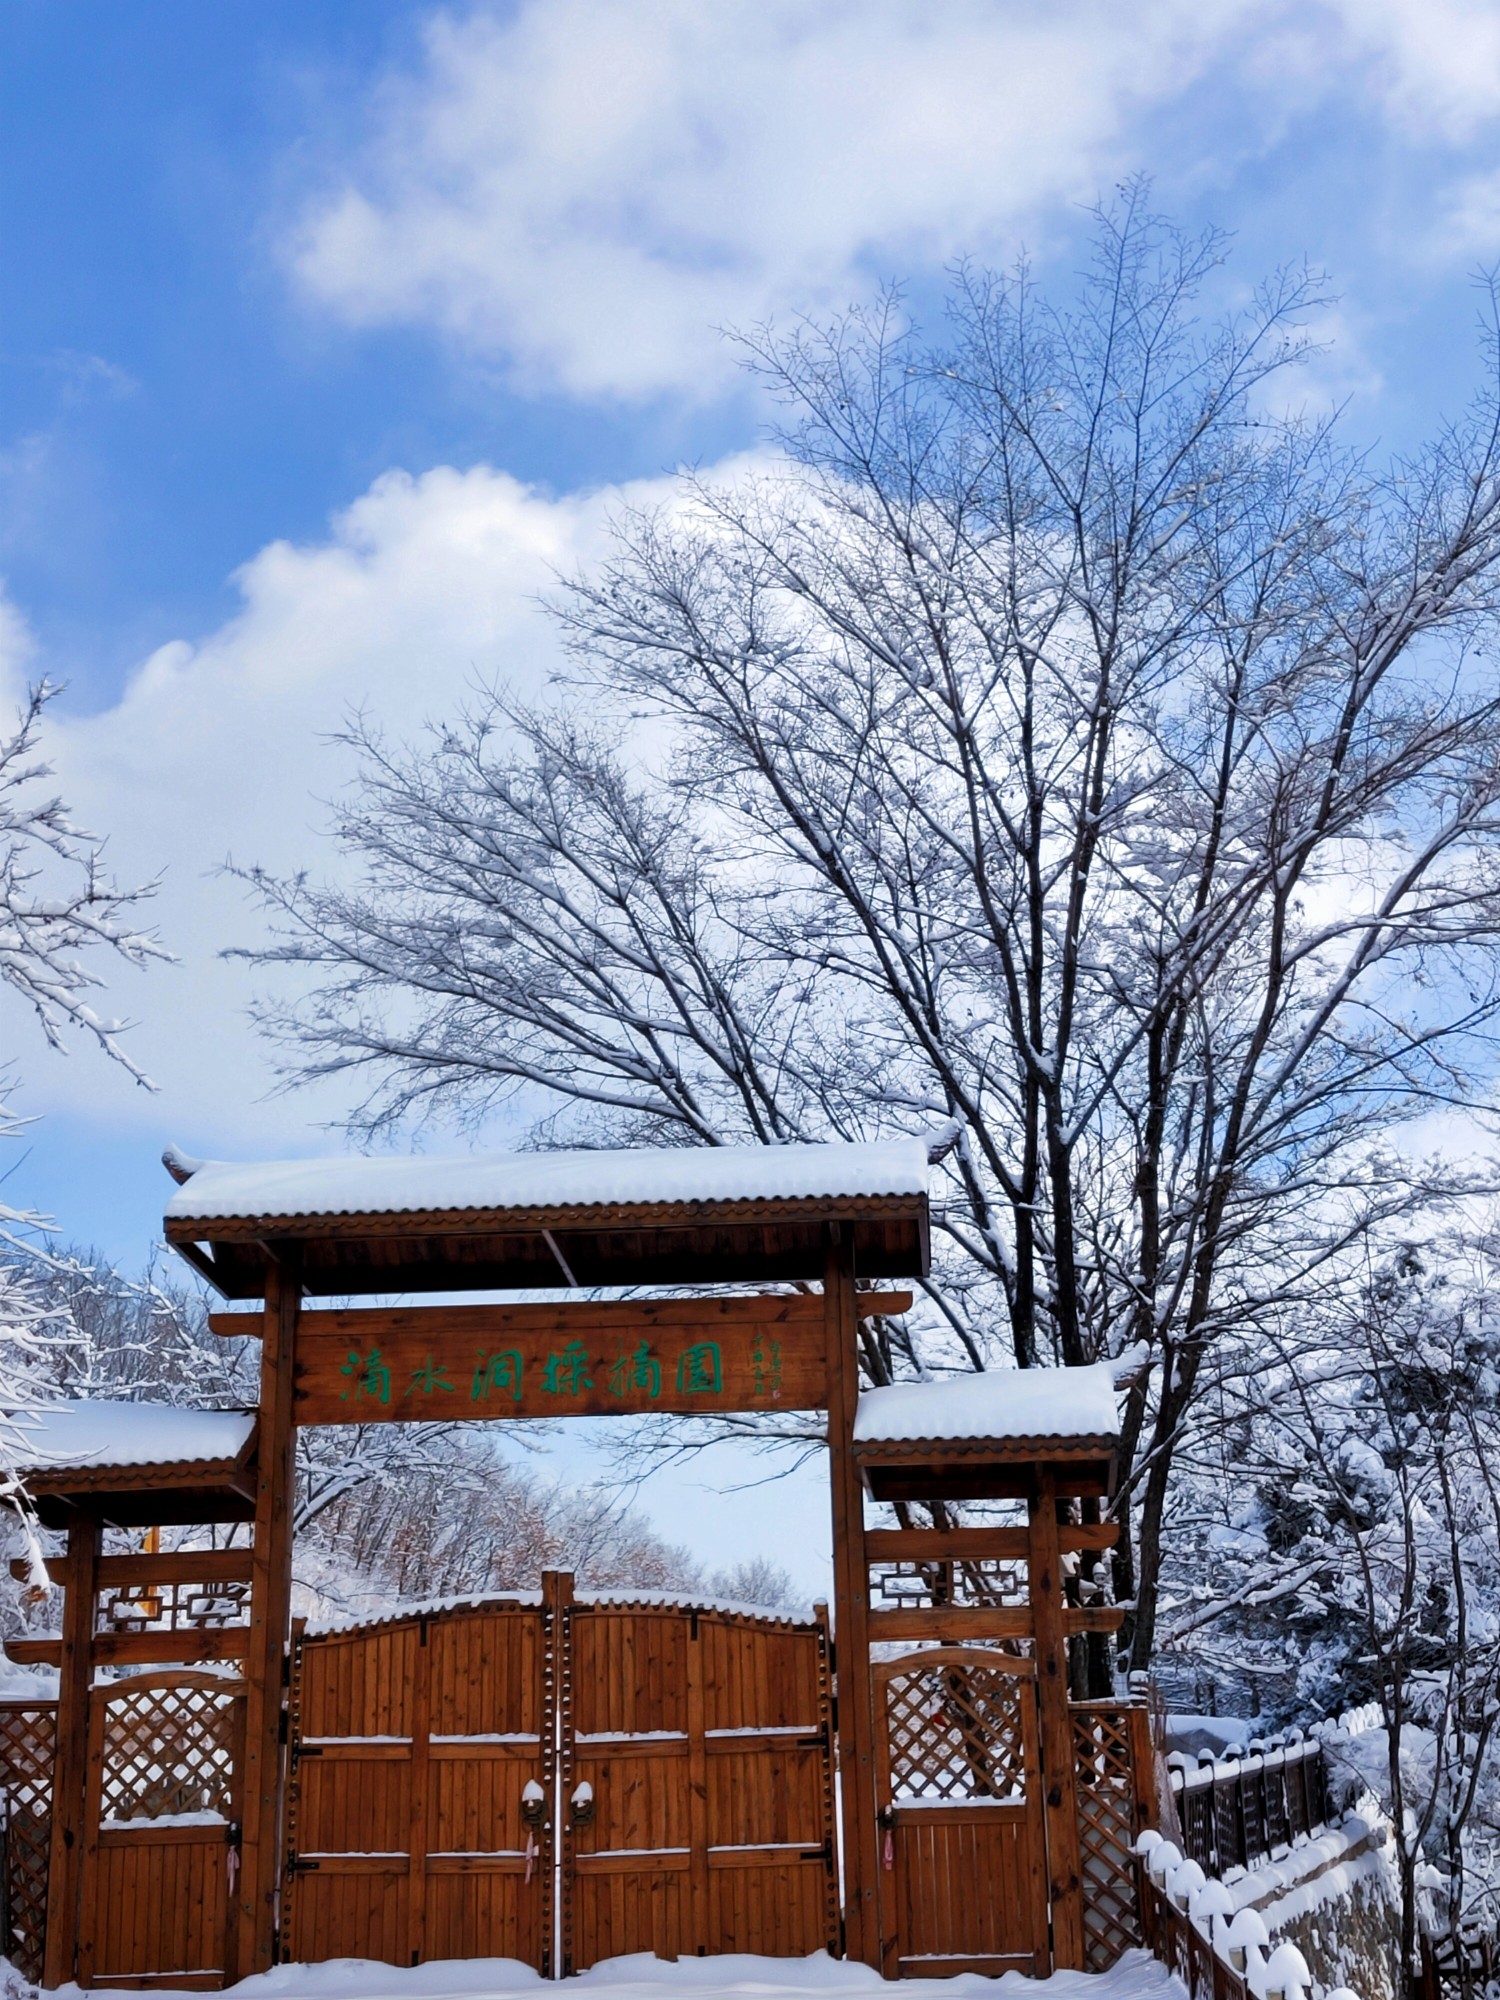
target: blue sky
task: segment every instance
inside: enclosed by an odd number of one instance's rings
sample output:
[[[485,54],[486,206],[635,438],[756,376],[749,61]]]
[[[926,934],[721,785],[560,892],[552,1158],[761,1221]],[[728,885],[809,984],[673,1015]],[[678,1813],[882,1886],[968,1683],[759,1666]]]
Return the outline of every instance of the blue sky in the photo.
[[[325,737],[357,701],[404,734],[454,706],[478,673],[539,687],[555,655],[534,599],[552,569],[596,560],[610,508],[689,461],[726,467],[759,442],[763,417],[716,328],[839,306],[898,276],[928,313],[952,257],[1008,260],[1024,243],[1061,286],[1077,261],[1081,207],[1126,172],[1150,172],[1166,210],[1237,233],[1224,298],[1279,260],[1309,258],[1333,274],[1330,346],[1299,389],[1311,403],[1346,402],[1352,434],[1382,450],[1414,439],[1474,384],[1472,271],[1500,254],[1500,6],[1455,0],[1049,0],[537,0],[443,11],[389,0],[6,0],[0,37],[0,699],[42,672],[68,683],[50,745],[78,817],[106,835],[120,876],[162,879],[157,916],[178,964],[118,981],[109,994],[160,1089],[148,1097],[82,1049],[60,1060],[13,1009],[0,1022],[36,1125],[6,1185],[130,1266],[145,1260],[164,1189],[160,1145],[242,1156],[337,1149],[337,1100],[269,1096],[270,1071],[243,1015],[254,981],[220,952],[255,937],[255,917],[214,869],[226,857],[319,866],[323,803],[345,776]]]

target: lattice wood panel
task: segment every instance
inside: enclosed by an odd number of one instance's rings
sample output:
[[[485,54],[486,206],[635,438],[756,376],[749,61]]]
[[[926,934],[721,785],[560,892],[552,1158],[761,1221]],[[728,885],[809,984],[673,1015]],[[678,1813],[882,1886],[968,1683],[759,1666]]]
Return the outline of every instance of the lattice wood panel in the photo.
[[[132,1692],[127,1681],[107,1695],[100,1786],[100,1818],[105,1822],[152,1820],[167,1814],[207,1811],[231,1818],[240,1697],[199,1687],[152,1687]]]
[[[999,1668],[968,1664],[913,1668],[890,1677],[885,1686],[892,1801],[981,1798],[1002,1799],[1023,1796],[1026,1776],[1021,1702],[1025,1695],[1016,1675]]]
[[[242,1581],[182,1582],[111,1588],[98,1593],[98,1629],[102,1631],[134,1632],[157,1631],[196,1631],[245,1626],[249,1621],[250,1584]]]
[[[938,1559],[871,1562],[870,1566],[871,1602],[877,1608],[895,1609],[932,1606],[1008,1605],[1023,1606],[1029,1602],[1028,1572],[1025,1562],[999,1559]]]
[[[42,1975],[51,1817],[51,1786],[55,1739],[55,1704],[0,1704],[0,1780],[5,1797],[3,1886],[5,1953],[25,1977],[35,1981]]]
[[[1144,1943],[1137,1897],[1133,1850],[1138,1827],[1136,1783],[1127,1709],[1090,1704],[1073,1706],[1074,1739],[1080,1844],[1084,1885],[1084,1935],[1088,1970],[1100,1973],[1113,1965],[1125,1950]]]

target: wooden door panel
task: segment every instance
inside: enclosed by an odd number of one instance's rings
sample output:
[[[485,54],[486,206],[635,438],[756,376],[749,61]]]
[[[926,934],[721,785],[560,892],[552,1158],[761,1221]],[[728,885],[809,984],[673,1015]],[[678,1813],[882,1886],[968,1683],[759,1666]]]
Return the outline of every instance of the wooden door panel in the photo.
[[[574,1606],[568,1621],[571,1727],[580,1745],[592,1737],[685,1734],[688,1726],[687,1703],[692,1614],[674,1609],[631,1609],[608,1606]]]
[[[405,1857],[398,1862],[347,1870],[324,1864],[316,1871],[299,1875],[295,1884],[295,1928],[291,1952],[303,1962],[355,1956],[395,1964],[409,1964],[409,1880]],[[312,1944],[316,1949],[299,1951],[300,1944]]]
[[[712,1849],[769,1845],[820,1848],[826,1832],[824,1789],[827,1750],[820,1740],[800,1738],[789,1744],[769,1737],[753,1748],[743,1748],[733,1741],[709,1739],[707,1760],[709,1844]]]
[[[707,1610],[579,1604],[568,1611],[563,1752],[565,1970],[580,1971],[608,1956],[645,1951],[668,1957],[736,1951],[798,1956],[837,1944],[827,1637],[822,1628]],[[592,1817],[576,1823],[567,1803],[580,1783],[592,1789]]]
[[[903,1976],[923,1976],[971,1970],[1035,1972],[1047,1949],[1044,1903],[1038,1911],[1032,1880],[1030,1837],[1025,1808],[993,1806],[928,1814],[897,1813],[893,1875],[897,1886],[898,1969]]]
[[[88,1982],[105,1986],[148,1978],[168,1984],[189,1980],[217,1984],[223,1976],[228,1898],[227,1846],[221,1829],[216,1837],[187,1829],[163,1829],[155,1838],[148,1834],[103,1834],[99,1840],[90,1890],[93,1926],[89,1942]]]
[[[78,1977],[80,1985],[162,1983],[193,1987],[217,1987],[235,1978],[228,1917],[230,1865],[237,1857],[244,1695],[222,1677],[187,1669],[163,1669],[100,1686],[91,1697],[78,1945]]]
[[[494,1853],[522,1856],[526,1847],[528,1828],[521,1810],[526,1782],[535,1777],[540,1759],[539,1739],[525,1746],[498,1746],[487,1744],[429,1744],[431,1816],[428,1829],[429,1857]]]
[[[827,1881],[822,1861],[809,1862],[793,1857],[780,1863],[752,1862],[720,1850],[709,1855],[709,1922],[717,1952],[797,1957],[824,1947],[827,1931]]]
[[[592,1746],[578,1751],[564,1787],[570,1797],[580,1784],[587,1783],[595,1794],[593,1819],[572,1830],[572,1853],[579,1862],[608,1853],[685,1852],[690,1845],[688,1744],[685,1738],[657,1743],[620,1744],[616,1749]]]
[[[319,1745],[316,1753],[298,1756],[298,1855],[303,1861],[348,1854],[407,1855],[411,1812],[410,1788],[411,1778],[410,1746],[379,1746],[385,1754],[373,1756],[361,1746]]]
[[[304,1961],[363,1955],[404,1965],[444,1957],[508,1957],[546,1970],[551,1954],[550,1812],[542,1825],[527,1822],[521,1807],[528,1782],[550,1789],[552,1768],[543,1611],[536,1605],[513,1600],[302,1640],[294,1674],[290,1870],[283,1926],[287,1955]]]
[[[880,1663],[874,1670],[878,1759],[877,1795],[884,1824],[881,1911],[882,1965],[888,1975],[923,1976],[1016,1970],[1043,1977],[1050,1969],[1043,1815],[1034,1669],[1031,1659],[979,1647],[941,1646]]]
[[[587,1954],[586,1963],[577,1956],[571,1970],[578,1971],[607,1959],[645,1951],[668,1961],[692,1954],[688,1856],[654,1859],[649,1869],[632,1868],[619,1857],[581,1858],[567,1892],[571,1899],[571,1932],[574,1954]]]

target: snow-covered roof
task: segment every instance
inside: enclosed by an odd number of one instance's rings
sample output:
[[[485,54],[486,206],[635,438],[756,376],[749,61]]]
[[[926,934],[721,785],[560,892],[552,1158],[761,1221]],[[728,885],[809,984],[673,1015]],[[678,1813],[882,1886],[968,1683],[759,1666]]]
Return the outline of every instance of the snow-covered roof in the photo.
[[[466,1594],[419,1600],[398,1600],[379,1610],[318,1612],[308,1618],[306,1630],[312,1636],[346,1635],[422,1617],[438,1617],[446,1613],[540,1606],[544,1601],[541,1591],[523,1590],[484,1595]],[[751,1617],[780,1623],[801,1622],[799,1614],[721,1596],[624,1586],[616,1588],[576,1590],[573,1601],[579,1606],[688,1610]]]
[[[19,1447],[30,1469],[38,1473],[98,1467],[126,1467],[235,1461],[247,1443],[255,1420],[251,1415],[139,1402],[81,1400],[16,1411],[10,1421],[25,1440]]]
[[[866,1390],[859,1396],[854,1429],[854,1441],[870,1443],[933,1439],[1013,1439],[1071,1437],[1114,1437],[1119,1427],[1112,1366],[1100,1365],[1050,1369],[1004,1369]]]
[[[926,1195],[928,1167],[925,1141],[908,1139],[867,1145],[842,1144],[461,1155],[453,1157],[357,1157],[257,1163],[199,1162],[169,1150],[169,1165],[189,1177],[167,1203],[167,1220],[224,1220],[250,1217],[572,1208],[576,1207]]]

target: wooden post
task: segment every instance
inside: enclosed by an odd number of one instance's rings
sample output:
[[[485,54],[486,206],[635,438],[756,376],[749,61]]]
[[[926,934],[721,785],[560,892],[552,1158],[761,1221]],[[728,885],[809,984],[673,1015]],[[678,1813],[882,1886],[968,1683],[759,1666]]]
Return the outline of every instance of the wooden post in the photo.
[[[240,1978],[269,1969],[274,1960],[276,1911],[281,1861],[283,1748],[281,1740],[284,1665],[290,1618],[292,1515],[295,1469],[295,1429],[292,1406],[294,1353],[302,1287],[295,1269],[280,1261],[270,1265],[264,1311],[250,1622],[246,1660],[246,1709],[242,1855],[238,1884],[236,1968]]]
[[[825,1336],[828,1358],[828,1438],[832,1508],[836,1674],[845,1897],[845,1951],[849,1959],[880,1967],[879,1857],[875,1794],[874,1734],[868,1628],[868,1569],[865,1542],[863,1487],[851,1448],[858,1390],[857,1318],[851,1234],[832,1223],[828,1230],[824,1277]]]
[[[1137,1831],[1158,1828],[1161,1818],[1156,1779],[1156,1753],[1149,1712],[1144,1705],[1135,1705],[1127,1710]],[[1218,1872],[1223,1873],[1228,1858],[1221,1858],[1223,1862]]]
[[[1069,1708],[1069,1683],[1055,1477],[1049,1467],[1037,1470],[1037,1494],[1030,1504],[1029,1592],[1035,1637],[1054,1969],[1085,1969],[1081,1865],[1072,1720]]]
[[[438,1844],[430,1810],[432,1787],[431,1754],[431,1651],[427,1621],[420,1620],[410,1701],[411,1750],[408,1783],[408,1938],[414,1964],[428,1958],[428,1858],[430,1850]]]
[[[46,1933],[42,1985],[53,1989],[74,1979],[80,1912],[81,1857],[84,1845],[93,1639],[101,1528],[98,1520],[77,1520],[68,1532],[58,1706],[56,1712]]]
[[[537,1829],[537,1868],[542,1884],[543,1978],[565,1977],[573,1970],[571,1929],[573,1848],[569,1794],[573,1784],[573,1761],[570,1640],[568,1614],[574,1598],[574,1575],[570,1571],[543,1571],[541,1581],[547,1634],[544,1667],[543,1741],[544,1763],[543,1787],[547,1796],[543,1825]],[[562,1881],[561,1909],[553,1902],[554,1864],[560,1861]]]

